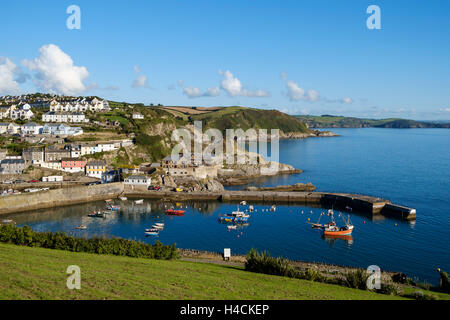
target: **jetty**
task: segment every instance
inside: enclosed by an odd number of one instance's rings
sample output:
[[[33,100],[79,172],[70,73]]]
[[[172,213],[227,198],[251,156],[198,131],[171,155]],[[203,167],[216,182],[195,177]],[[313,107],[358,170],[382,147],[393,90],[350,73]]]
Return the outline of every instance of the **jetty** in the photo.
[[[0,197],[0,214],[20,212],[64,206],[95,201],[124,197],[140,199],[149,199],[165,201],[175,201],[179,202],[192,201],[250,202],[270,204],[299,204],[332,208],[348,211],[368,214],[372,216],[383,215],[405,220],[416,220],[416,209],[393,204],[388,200],[370,196],[342,193],[310,192],[268,191],[231,191],[227,190],[216,192],[193,192],[153,191],[137,187],[132,188],[122,183],[111,183],[102,185],[69,187],[49,190],[37,193],[12,195]]]
[[[340,193],[312,192],[289,192],[267,191],[233,191],[211,192],[183,192],[161,191],[149,191],[129,190],[125,189],[124,194],[129,197],[139,197],[156,200],[171,201],[210,201],[233,202],[249,201],[258,203],[272,204],[276,203],[313,205],[363,213],[374,215],[385,215],[404,220],[416,220],[416,209],[393,204],[389,200],[363,195]]]

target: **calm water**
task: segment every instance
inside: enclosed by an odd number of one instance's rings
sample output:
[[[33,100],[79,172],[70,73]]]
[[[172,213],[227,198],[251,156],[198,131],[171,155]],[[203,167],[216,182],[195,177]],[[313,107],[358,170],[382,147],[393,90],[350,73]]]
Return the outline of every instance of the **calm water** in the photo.
[[[255,185],[292,184],[298,182],[311,182],[322,191],[350,192],[377,196],[389,199],[395,203],[417,208],[417,222],[411,223],[380,217],[374,219],[354,213],[351,217],[355,227],[352,239],[324,239],[317,230],[313,230],[306,222],[308,218],[315,222],[323,209],[294,206],[278,206],[277,212],[266,212],[269,206],[256,205],[257,212],[252,214],[249,225],[236,230],[228,231],[225,225],[218,223],[217,216],[235,209],[236,205],[211,202],[201,203],[183,203],[188,209],[185,217],[164,217],[164,202],[148,202],[139,206],[129,201],[121,203],[123,212],[111,214],[107,219],[87,218],[86,214],[95,209],[103,209],[105,205],[101,202],[9,216],[22,225],[29,224],[36,230],[64,231],[77,234],[118,236],[152,242],[157,239],[166,244],[176,242],[178,247],[217,251],[222,251],[224,247],[230,247],[233,253],[246,253],[250,248],[266,249],[273,255],[280,255],[294,259],[364,267],[374,264],[379,265],[382,269],[405,272],[410,276],[434,283],[438,282],[437,266],[450,271],[450,257],[448,249],[450,245],[450,130],[440,129],[333,129],[341,137],[280,141],[280,161],[304,170],[305,173],[258,180]],[[143,231],[157,221],[165,221],[166,227],[158,237],[145,238]],[[75,231],[74,227],[81,224],[89,225],[87,231]]]

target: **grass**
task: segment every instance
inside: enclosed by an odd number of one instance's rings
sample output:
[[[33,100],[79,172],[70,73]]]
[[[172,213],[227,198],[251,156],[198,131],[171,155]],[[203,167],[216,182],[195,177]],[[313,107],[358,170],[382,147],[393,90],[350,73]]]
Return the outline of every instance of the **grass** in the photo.
[[[401,299],[400,297],[384,295],[332,285],[283,277],[247,272],[241,268],[207,263],[180,261],[165,261],[70,252],[55,250],[0,244],[0,299],[202,299],[305,299],[309,300],[336,299]],[[78,265],[81,269],[81,290],[70,290],[65,287],[68,275],[64,272],[69,265]]]

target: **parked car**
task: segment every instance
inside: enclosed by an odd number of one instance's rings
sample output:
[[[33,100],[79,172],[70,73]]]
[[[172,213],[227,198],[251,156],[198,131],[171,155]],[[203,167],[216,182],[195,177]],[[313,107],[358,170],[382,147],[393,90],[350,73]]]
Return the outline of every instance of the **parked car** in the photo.
[[[161,187],[159,186],[150,186],[149,185],[148,190],[153,190],[157,191],[161,189]]]
[[[26,181],[19,179],[17,179],[13,182],[16,183],[22,183]]]
[[[34,179],[27,182],[32,183],[36,183],[40,181],[38,180],[34,180]],[[22,180],[22,182],[23,182],[23,181]]]

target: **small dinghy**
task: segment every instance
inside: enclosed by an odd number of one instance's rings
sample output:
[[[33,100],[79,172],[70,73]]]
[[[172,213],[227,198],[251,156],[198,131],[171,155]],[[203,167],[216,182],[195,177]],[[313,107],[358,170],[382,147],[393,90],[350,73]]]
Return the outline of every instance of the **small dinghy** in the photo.
[[[81,225],[77,227],[74,229],[82,230],[86,230],[87,228],[87,226],[85,225]]]
[[[128,200],[127,199],[127,197],[122,196],[118,198],[121,200],[124,201]]]
[[[276,211],[276,207],[277,206],[273,205],[272,206],[270,209],[270,211],[275,212]]]
[[[97,218],[106,218],[106,214],[103,212],[94,212],[96,211],[92,212],[94,213],[88,214],[88,217]]]
[[[151,228],[153,229],[146,229],[145,231],[145,235],[148,236],[152,236],[159,235],[159,230],[155,229]]]
[[[11,219],[5,219],[0,222],[3,224],[15,224],[15,221]]]
[[[152,229],[161,230],[165,229],[164,228],[164,226],[156,225],[157,224],[153,225],[152,224]]]
[[[134,203],[138,205],[139,204],[143,204],[144,200],[142,199],[138,200],[135,200]]]

